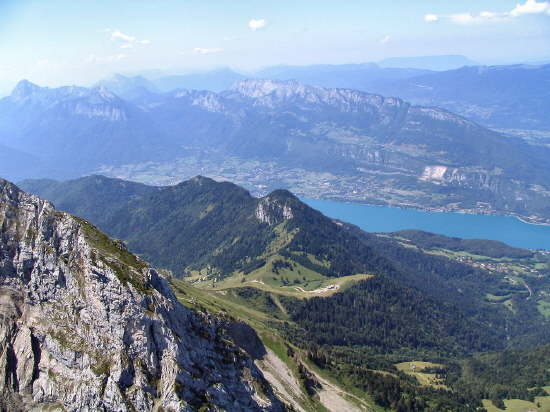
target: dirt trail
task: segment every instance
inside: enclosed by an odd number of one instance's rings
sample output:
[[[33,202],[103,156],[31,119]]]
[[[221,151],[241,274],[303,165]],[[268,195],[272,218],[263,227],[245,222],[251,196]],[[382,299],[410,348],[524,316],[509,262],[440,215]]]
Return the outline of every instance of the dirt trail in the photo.
[[[315,294],[319,294],[338,291],[339,288],[340,290],[340,285],[336,284],[332,284],[327,286],[313,290],[305,290],[301,287],[295,287],[295,289],[301,292],[306,293]]]

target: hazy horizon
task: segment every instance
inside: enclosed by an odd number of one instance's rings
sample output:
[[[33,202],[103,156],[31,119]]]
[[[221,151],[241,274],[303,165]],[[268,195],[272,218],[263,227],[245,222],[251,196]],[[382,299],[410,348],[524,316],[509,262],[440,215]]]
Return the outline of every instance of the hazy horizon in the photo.
[[[227,2],[169,1],[158,4],[144,1],[107,3],[56,1],[48,2],[8,0],[0,5],[1,36],[0,51],[4,57],[0,67],[0,94],[6,94],[23,78],[44,86],[55,86],[67,84],[89,85],[114,73],[139,74],[156,71],[176,73],[227,67],[242,72],[275,65],[339,64],[376,62],[387,58],[405,56],[461,55],[481,64],[499,64],[520,63],[547,59],[550,40],[550,3],[530,0],[520,2],[495,0],[454,2],[444,1],[435,5],[428,1],[383,3],[351,1],[343,7],[330,2],[291,2],[263,3],[247,0],[234,5]]]

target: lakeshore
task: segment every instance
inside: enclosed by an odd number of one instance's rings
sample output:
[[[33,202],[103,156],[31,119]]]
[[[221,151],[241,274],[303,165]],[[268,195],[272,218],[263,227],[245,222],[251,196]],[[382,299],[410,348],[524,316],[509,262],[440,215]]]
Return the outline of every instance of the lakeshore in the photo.
[[[455,211],[428,211],[409,208],[372,205],[326,200],[303,198],[306,203],[328,216],[354,224],[369,232],[392,232],[405,229],[417,229],[453,237],[498,240],[511,246],[537,250],[550,250],[550,225],[528,222],[517,216],[509,216],[493,214],[477,214]]]

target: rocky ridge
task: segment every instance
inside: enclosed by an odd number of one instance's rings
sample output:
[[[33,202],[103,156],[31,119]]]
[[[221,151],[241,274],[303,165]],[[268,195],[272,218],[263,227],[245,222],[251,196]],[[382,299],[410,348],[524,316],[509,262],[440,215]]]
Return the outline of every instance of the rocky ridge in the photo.
[[[392,97],[385,98],[382,96],[349,89],[325,88],[307,85],[292,80],[288,81],[256,80],[244,80],[235,84],[231,90],[244,97],[254,99],[253,105],[274,108],[284,104],[300,102],[306,105],[311,105],[314,110],[320,111],[326,108],[327,106],[345,113],[359,113],[363,112],[372,113],[381,110],[383,113],[385,109],[395,110],[409,107],[409,104],[400,99]],[[231,96],[230,92],[225,94]]]
[[[0,409],[12,411],[42,409],[73,411],[112,410],[120,411],[151,410],[188,411],[200,409],[242,411],[279,410],[283,408],[250,358],[222,333],[223,323],[206,313],[198,314],[180,305],[163,277],[145,263],[128,252],[122,243],[108,238],[85,220],[55,210],[51,203],[23,192],[9,182],[0,179],[0,372]]]
[[[124,102],[104,86],[100,86],[90,89],[82,87],[72,86],[67,86],[53,89],[40,87],[26,80],[22,80],[18,84],[9,98],[14,104],[30,106],[36,109],[47,110],[61,110],[66,113],[70,113],[91,118],[97,117],[112,121],[120,121],[128,119],[128,114],[124,107]]]

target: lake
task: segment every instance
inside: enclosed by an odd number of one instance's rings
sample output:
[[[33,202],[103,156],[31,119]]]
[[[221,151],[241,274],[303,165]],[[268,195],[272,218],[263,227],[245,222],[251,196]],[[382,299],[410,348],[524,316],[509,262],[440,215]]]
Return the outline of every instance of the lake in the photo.
[[[550,226],[533,225],[522,222],[516,218],[507,216],[487,215],[478,215],[455,213],[427,212],[411,209],[405,209],[321,200],[309,199],[301,199],[306,203],[330,217],[342,220],[356,225],[369,232],[391,232],[406,229],[418,229],[454,237],[498,240],[512,246],[533,249],[543,249],[550,250]]]

